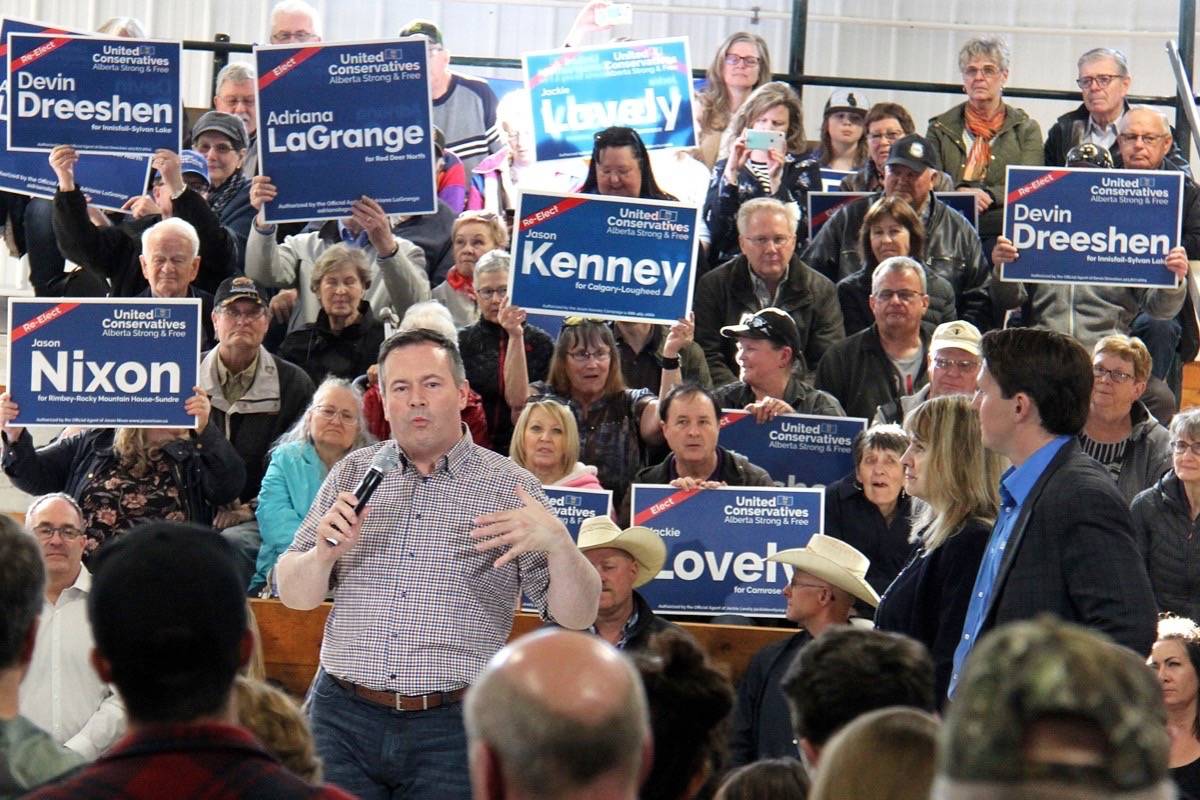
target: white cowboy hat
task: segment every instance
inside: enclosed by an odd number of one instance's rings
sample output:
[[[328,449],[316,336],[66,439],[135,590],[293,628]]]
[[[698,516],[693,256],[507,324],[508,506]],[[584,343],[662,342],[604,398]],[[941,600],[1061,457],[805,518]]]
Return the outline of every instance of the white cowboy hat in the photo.
[[[599,515],[583,520],[578,533],[578,547],[582,552],[602,548],[616,548],[628,554],[637,562],[638,571],[633,586],[638,587],[654,579],[664,565],[667,555],[665,544],[655,531],[647,527],[637,526],[622,530],[606,515]]]
[[[805,547],[788,549],[778,552],[766,560],[788,564],[847,592],[874,607],[879,603],[879,595],[864,578],[870,563],[869,559],[854,547],[834,537],[815,533]]]

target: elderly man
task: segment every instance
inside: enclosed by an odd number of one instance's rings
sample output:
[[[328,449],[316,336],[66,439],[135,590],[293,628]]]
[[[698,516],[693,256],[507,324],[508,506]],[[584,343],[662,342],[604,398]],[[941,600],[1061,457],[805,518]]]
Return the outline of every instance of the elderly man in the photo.
[[[92,669],[90,659],[94,639],[87,616],[87,605],[93,578],[81,561],[85,544],[82,513],[76,501],[68,494],[56,493],[35,498],[26,513],[26,524],[39,541],[46,572],[45,600],[30,669],[20,689],[20,710],[31,721],[51,734],[54,740],[91,761],[99,756],[123,734],[125,727],[124,708],[111,689]]]
[[[225,280],[216,293],[212,318],[218,341],[217,347],[203,355],[200,367],[200,383],[212,402],[211,422],[218,425],[246,465],[246,482],[238,500],[219,511],[214,520],[215,528],[232,528],[228,535],[238,548],[239,568],[245,575],[247,587],[253,575],[260,541],[251,504],[259,493],[270,447],[302,415],[316,389],[303,369],[267,351],[262,345],[269,323],[268,300],[249,277],[239,276]]]
[[[15,797],[84,763],[85,759],[79,754],[60,745],[18,711],[19,687],[30,666],[38,628],[38,617],[44,606],[45,568],[35,539],[8,516],[0,515],[0,797]]]
[[[89,215],[86,198],[74,179],[79,156],[72,146],[61,145],[51,151],[49,162],[59,181],[54,200],[54,221],[55,239],[64,256],[111,284],[113,297],[148,296],[143,292],[151,282],[141,259],[144,232],[161,220],[174,217],[187,223],[197,241],[195,271],[182,288],[194,281],[198,289],[211,295],[221,281],[235,271],[238,258],[236,237],[224,228],[208,204],[209,181],[208,168],[204,158],[194,151],[158,150],[151,160],[155,171],[150,194],[132,198],[126,203],[132,218],[116,226],[96,226]],[[198,296],[182,291],[164,296]]]
[[[457,346],[439,333],[418,328],[394,335],[381,347],[378,379],[393,440],[352,452],[331,469],[292,544],[277,564],[280,599],[291,608],[309,609],[321,604],[332,587],[337,612],[328,622],[321,650],[321,672],[312,691],[312,722],[318,750],[330,781],[364,798],[402,790],[407,798],[470,798],[461,700],[510,633],[517,596],[522,594],[552,620],[567,628],[584,629],[596,621],[601,579],[552,512],[536,479],[511,461],[474,444],[459,419],[469,391]],[[353,492],[384,447],[399,464],[385,471],[371,502],[364,509]]]
[[[550,630],[524,636],[498,653],[489,663],[465,702],[465,722],[470,744],[470,771],[474,800],[606,798],[610,800],[634,800],[652,762],[653,744],[646,700],[641,681],[631,662],[597,639],[572,631]]]
[[[497,97],[485,80],[466,76],[449,69],[450,53],[445,46],[442,32],[433,22],[423,19],[414,19],[404,26],[399,33],[400,37],[421,37],[427,41],[429,80],[433,106],[433,123],[444,135],[447,149],[460,158],[467,175],[487,156],[498,151],[500,146],[496,117]]]
[[[937,326],[929,340],[927,368],[928,383],[916,392],[881,404],[876,411],[871,424],[895,423],[902,424],[909,411],[929,399],[950,395],[973,395],[976,390],[981,351],[981,335],[977,328],[966,321],[953,321]]]
[[[874,324],[831,348],[819,367],[815,386],[837,397],[849,416],[871,418],[879,406],[914,393],[927,382],[926,367],[931,331],[922,319],[928,304],[924,268],[912,258],[899,256],[886,259],[876,267],[872,277],[871,309],[875,319]]]
[[[763,759],[796,756],[792,727],[781,685],[784,675],[802,648],[834,626],[847,625],[856,597],[874,608],[880,597],[865,579],[870,562],[860,551],[835,538],[816,533],[804,547],[783,550],[768,559],[791,566],[791,577],[782,592],[787,600],[786,618],[803,629],[787,639],[767,645],[753,657],[739,687],[731,730],[730,747],[732,765],[740,765]]]
[[[903,197],[913,208],[924,222],[926,236],[924,261],[954,288],[957,317],[971,321],[982,330],[992,327],[993,309],[1008,308],[993,301],[989,267],[978,235],[967,220],[938,200],[931,189],[940,173],[940,166],[934,145],[913,133],[892,143],[886,162],[882,195]],[[846,204],[833,215],[805,250],[803,258],[812,267],[836,282],[862,267],[858,244],[862,221],[868,209],[882,194],[875,194]]]
[[[578,547],[600,576],[601,588],[597,617],[590,630],[618,649],[629,652],[645,649],[653,635],[675,625],[655,615],[649,605],[636,589],[654,579],[662,568],[667,558],[666,547],[657,533],[650,528],[636,526],[623,530],[608,516],[596,516],[582,521],[577,538]]]
[[[321,21],[317,10],[305,0],[281,0],[272,7],[270,18],[270,44],[297,44],[321,41]]]
[[[248,663],[255,639],[247,624],[247,606],[226,545],[213,531],[199,526],[156,521],[142,524],[102,551],[97,558],[88,614],[96,642],[91,661],[101,680],[114,683],[128,710],[130,733],[105,755],[62,782],[30,795],[40,800],[89,797],[98,800],[135,797],[318,798],[342,800],[348,796],[337,790],[307,785],[262,748],[248,731],[237,725],[237,711],[232,692],[236,673]]]
[[[766,471],[739,454],[718,445],[721,405],[712,392],[695,383],[684,383],[675,386],[659,404],[659,413],[666,442],[671,451],[662,463],[642,469],[635,477],[635,483],[668,484],[683,489],[722,486],[755,486],[768,487],[777,485]]]
[[[1118,123],[1130,107],[1126,99],[1131,85],[1131,77],[1126,56],[1121,50],[1101,47],[1092,49],[1081,55],[1077,63],[1077,84],[1081,92],[1083,103],[1076,109],[1059,117],[1048,133],[1044,148],[1044,163],[1049,166],[1066,165],[1068,152],[1080,144],[1090,142],[1111,151],[1115,167],[1124,167],[1121,151],[1118,147]],[[1166,156],[1169,167],[1190,175],[1190,165],[1173,142]]]
[[[1135,316],[1163,323],[1168,329],[1162,347],[1150,347],[1156,373],[1169,367],[1179,336],[1179,325],[1175,321],[1186,299],[1186,284],[1181,280],[1187,276],[1189,259],[1200,259],[1200,191],[1192,181],[1184,177],[1182,244],[1167,253],[1164,264],[1181,279],[1180,286],[1170,289],[1029,283],[995,281],[995,288],[1007,297],[1006,305],[1027,304],[1032,316],[1026,322],[1069,333],[1090,350],[1102,336],[1114,332],[1128,334],[1132,332]],[[1165,160],[1173,142],[1166,118],[1157,111],[1144,107],[1132,107],[1120,118],[1118,142],[1125,169],[1173,170]],[[1018,260],[1019,252],[1009,239],[1000,237],[993,251],[993,262],[998,265]]]
[[[705,352],[713,385],[720,386],[735,381],[737,367],[733,340],[722,339],[721,327],[739,323],[745,315],[769,307],[777,307],[792,317],[798,334],[792,356],[799,359],[801,374],[810,373],[831,345],[844,338],[842,317],[833,283],[809,267],[795,252],[796,209],[771,198],[758,198],[742,204],[736,217],[742,254],[702,276],[697,284],[694,305],[696,324],[695,341]]]
[[[1086,421],[1093,384],[1093,363],[1086,350],[1068,335],[1046,330],[1019,328],[990,332],[982,339],[983,364],[974,403],[979,412],[983,444],[1014,464],[1004,475],[1000,489],[1002,503],[972,589],[961,640],[955,653],[948,696],[952,697],[969,653],[984,633],[1006,622],[1049,613],[1101,630],[1141,655],[1147,653],[1155,638],[1156,604],[1146,568],[1135,545],[1129,506],[1104,468],[1081,451],[1077,438]]]
[[[257,214],[249,235],[245,263],[247,275],[262,285],[284,289],[271,305],[276,315],[289,315],[288,332],[292,332],[316,321],[320,308],[319,299],[311,287],[312,270],[317,260],[331,245],[346,242],[365,251],[371,258],[371,286],[363,296],[376,315],[390,307],[401,317],[410,305],[430,299],[425,253],[416,244],[398,235],[389,217],[374,199],[363,197],[352,204],[352,215],[344,219],[325,222],[319,229],[286,236],[281,244],[276,242],[275,225],[266,225],[263,205],[276,197],[277,191],[269,176],[255,176],[251,181],[250,201]]]
[[[780,308],[768,307],[745,317],[740,324],[723,326],[720,331],[722,338],[736,340],[736,360],[739,366],[741,379],[725,385],[713,392],[719,408],[743,409],[754,413],[757,422],[765,422],[782,413],[793,413],[844,416],[843,408],[832,395],[815,389],[803,378],[802,365],[797,363],[800,335],[793,318]]]
[[[242,167],[242,173],[247,179],[257,174],[258,154],[256,101],[256,71],[245,63],[229,63],[219,71],[216,80],[216,90],[213,100],[213,109],[237,116],[245,127],[248,137],[247,151]]]

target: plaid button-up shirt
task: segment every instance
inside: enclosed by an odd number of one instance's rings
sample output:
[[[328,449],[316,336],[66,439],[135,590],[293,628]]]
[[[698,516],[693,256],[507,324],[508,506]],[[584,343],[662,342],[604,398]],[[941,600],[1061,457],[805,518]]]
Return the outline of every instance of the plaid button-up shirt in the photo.
[[[549,507],[537,479],[507,458],[477,446],[467,434],[441,458],[430,476],[423,476],[401,452],[400,465],[385,476],[368,505],[358,543],[333,566],[334,604],[325,626],[320,658],[322,667],[332,675],[374,689],[414,695],[453,690],[470,685],[488,661],[507,641],[520,592],[545,615],[549,575],[545,553],[525,553],[498,570],[492,565],[505,549],[477,552],[468,534],[477,516],[520,506],[515,490],[518,483]],[[331,470],[287,552],[305,552],[316,545],[316,525],[341,491],[353,492],[382,443],[350,453]]]

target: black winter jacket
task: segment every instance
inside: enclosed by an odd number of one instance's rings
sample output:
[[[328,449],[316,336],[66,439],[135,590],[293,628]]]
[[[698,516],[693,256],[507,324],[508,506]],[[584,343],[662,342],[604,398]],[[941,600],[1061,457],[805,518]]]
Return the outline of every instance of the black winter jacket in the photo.
[[[841,308],[846,335],[851,336],[869,327],[875,321],[869,305],[872,277],[865,266],[837,282],[836,287]],[[929,305],[922,320],[935,326],[957,319],[954,289],[952,285],[937,273],[926,270]]]
[[[514,427],[511,409],[505,401],[502,390],[502,379],[509,338],[507,333],[500,325],[481,319],[459,331],[459,345],[470,387],[480,395],[494,449],[507,456]],[[554,345],[553,341],[546,332],[535,326],[525,324],[523,338],[529,383],[546,380]]]
[[[1182,483],[1172,469],[1153,486],[1137,495],[1131,506],[1134,539],[1149,575],[1159,612],[1170,612],[1194,620],[1200,612],[1200,522],[1193,520]]]
[[[315,385],[319,385],[327,376],[339,377],[351,381],[364,374],[369,366],[377,362],[379,350],[384,338],[384,325],[374,317],[367,301],[361,301],[359,305],[360,320],[336,333],[330,327],[328,317],[322,308],[315,322],[287,334],[277,353],[284,359],[303,368]]]

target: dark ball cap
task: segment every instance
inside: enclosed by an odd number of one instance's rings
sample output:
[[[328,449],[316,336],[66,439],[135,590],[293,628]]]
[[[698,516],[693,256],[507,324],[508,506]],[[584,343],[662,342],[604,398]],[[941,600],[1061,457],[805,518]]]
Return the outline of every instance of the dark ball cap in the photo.
[[[891,145],[886,165],[898,164],[918,172],[923,172],[927,167],[940,171],[940,161],[935,149],[927,139],[916,134],[910,134],[903,137]]]
[[[239,299],[247,299],[264,307],[269,306],[269,300],[263,290],[250,278],[243,275],[227,278],[219,285],[214,297],[214,308],[221,308]]]
[[[787,346],[792,349],[793,358],[797,358],[801,355],[800,338],[795,321],[787,312],[775,307],[767,307],[753,314],[744,314],[740,324],[724,326],[720,330],[721,336],[732,339],[746,338],[770,341],[779,347]]]
[[[191,132],[193,143],[205,132],[214,132],[222,134],[229,138],[234,147],[240,151],[248,148],[248,135],[242,120],[233,114],[217,111],[208,111],[200,117]]]
[[[88,610],[97,649],[113,666],[114,674],[127,678],[150,675],[156,680],[169,680],[173,676],[198,673],[227,674],[230,682],[240,663],[240,642],[247,629],[245,590],[236,570],[230,545],[211,528],[190,524],[157,521],[141,524],[100,550],[89,565],[94,573],[92,589],[88,597]]]

